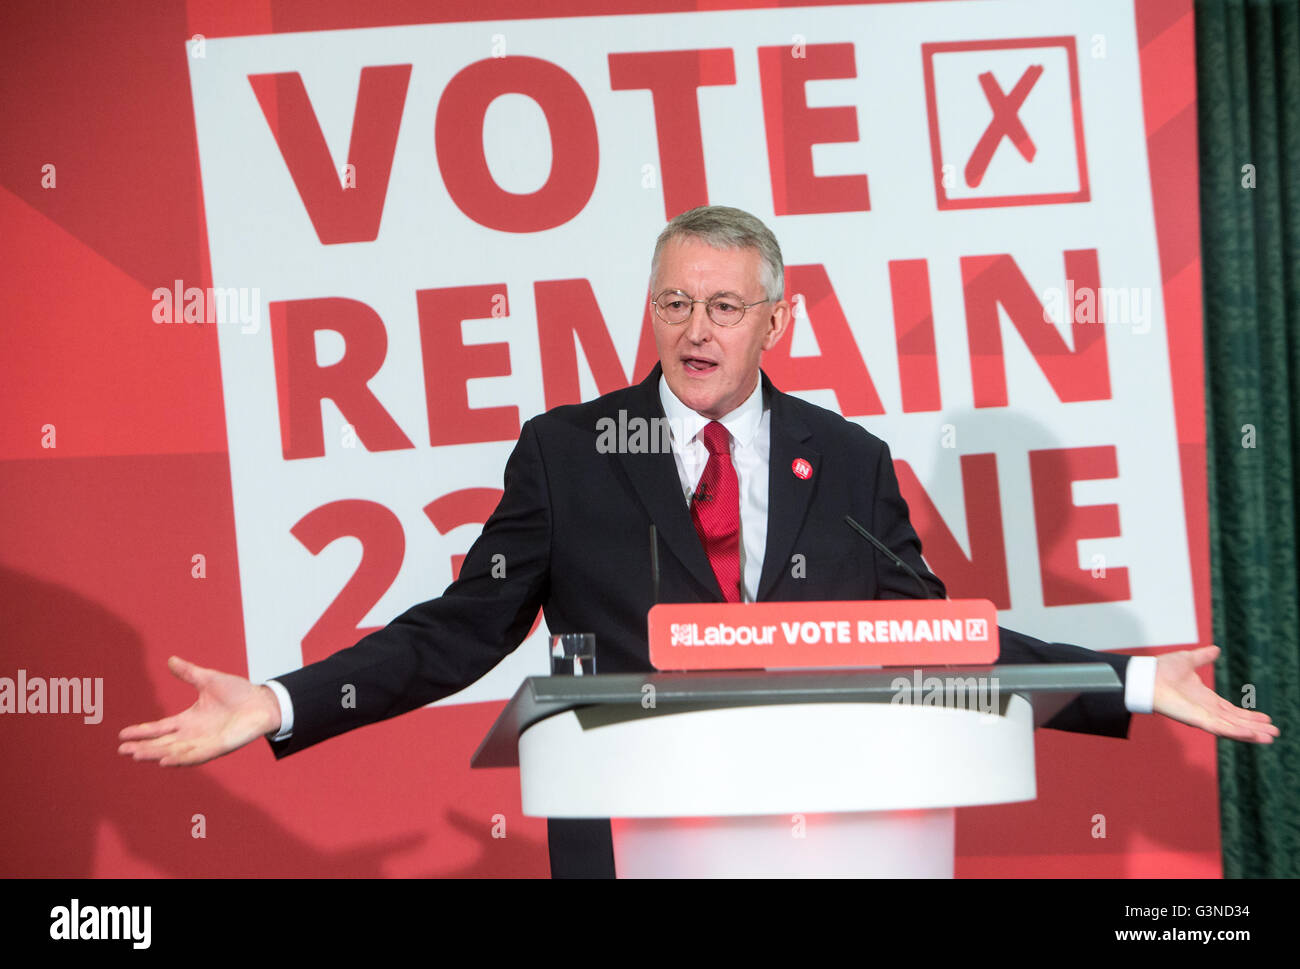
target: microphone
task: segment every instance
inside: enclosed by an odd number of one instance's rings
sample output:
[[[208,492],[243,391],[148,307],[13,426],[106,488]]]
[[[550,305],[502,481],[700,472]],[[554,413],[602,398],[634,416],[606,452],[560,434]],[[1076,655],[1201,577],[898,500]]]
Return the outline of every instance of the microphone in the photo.
[[[846,514],[844,521],[855,531],[870,542],[897,566],[908,573],[917,584],[922,593],[922,598],[930,599],[939,597],[933,595],[917,573],[900,557],[850,516]]]
[[[649,528],[650,538],[650,558],[652,577],[652,604],[658,604],[660,599],[660,569],[656,526],[652,523]]]

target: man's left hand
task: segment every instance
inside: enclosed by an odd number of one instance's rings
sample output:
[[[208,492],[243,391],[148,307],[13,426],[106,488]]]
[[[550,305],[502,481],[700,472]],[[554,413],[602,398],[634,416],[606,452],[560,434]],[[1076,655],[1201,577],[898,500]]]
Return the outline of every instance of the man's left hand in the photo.
[[[1211,645],[1195,649],[1158,655],[1153,708],[1155,712],[1191,726],[1198,727],[1217,736],[1253,743],[1270,744],[1281,732],[1265,713],[1235,706],[1205,685],[1195,670],[1215,660],[1221,651],[1217,646]]]

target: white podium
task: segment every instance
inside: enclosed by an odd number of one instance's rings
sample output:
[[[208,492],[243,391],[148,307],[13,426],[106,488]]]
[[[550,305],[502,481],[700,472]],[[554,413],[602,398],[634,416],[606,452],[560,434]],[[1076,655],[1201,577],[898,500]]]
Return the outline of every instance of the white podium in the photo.
[[[610,818],[618,877],[798,876],[952,877],[954,860],[954,809],[961,806],[1031,800],[1036,796],[1033,728],[1079,693],[1121,689],[1113,669],[1105,663],[904,670],[661,674],[532,678],[524,682],[475,755],[475,767],[519,765],[524,813],[531,816]],[[900,676],[931,688],[902,690]]]

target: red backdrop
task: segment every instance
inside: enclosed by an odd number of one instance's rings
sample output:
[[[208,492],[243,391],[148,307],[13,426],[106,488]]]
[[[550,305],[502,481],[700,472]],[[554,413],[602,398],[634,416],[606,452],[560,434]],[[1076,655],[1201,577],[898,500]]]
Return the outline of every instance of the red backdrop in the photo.
[[[5,227],[0,275],[10,296],[0,368],[0,596],[4,627],[2,676],[18,670],[104,678],[104,718],[98,725],[65,716],[0,716],[5,784],[0,795],[0,873],[9,875],[412,874],[457,875],[548,874],[544,821],[522,817],[514,771],[468,771],[468,757],[500,708],[497,701],[438,707],[355,732],[277,764],[263,744],[198,769],[165,771],[116,756],[116,730],[184,708],[193,695],[164,668],[170,653],[230,672],[248,670],[222,381],[215,327],[150,324],[159,280],[212,281],[185,40],[200,32],[208,38],[448,21],[531,18],[537,5],[519,0],[489,0],[449,11],[418,2],[263,2],[240,6],[196,1],[120,8],[75,3],[7,3],[0,14],[3,66],[0,222]],[[1040,731],[1038,801],[958,812],[958,875],[1216,875],[1220,873],[1214,744],[1208,737],[1140,716],[1126,742]],[[1194,78],[1190,2],[1144,2],[1135,5],[1149,167],[1166,319],[1168,336],[1198,640],[1209,636],[1196,195]],[[772,4],[647,2],[636,5],[570,1],[548,4],[546,16],[729,9]],[[190,572],[196,551],[206,557],[206,579],[197,583]],[[508,837],[491,836],[496,814],[507,818]],[[56,185],[42,185],[44,165],[55,165]],[[43,446],[47,425],[57,429],[57,447]],[[204,816],[206,838],[193,837],[196,814]],[[1106,817],[1106,837],[1095,837],[1097,814]]]

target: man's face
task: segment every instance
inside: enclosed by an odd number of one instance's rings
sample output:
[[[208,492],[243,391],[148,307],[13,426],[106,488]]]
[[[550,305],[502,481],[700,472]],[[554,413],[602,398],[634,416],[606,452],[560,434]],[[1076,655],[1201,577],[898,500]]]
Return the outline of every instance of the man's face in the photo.
[[[679,324],[668,324],[651,309],[658,355],[670,390],[688,407],[710,420],[721,418],[745,401],[757,383],[762,352],[776,344],[789,321],[790,305],[783,300],[751,306],[737,326],[719,327],[708,317],[705,303],[694,303],[689,319]],[[700,240],[687,237],[671,241],[662,249],[657,276],[651,283],[652,299],[667,290],[680,290],[692,298],[704,300],[723,292],[738,294],[746,305],[765,299],[761,283],[761,256],[756,249],[718,250]]]

